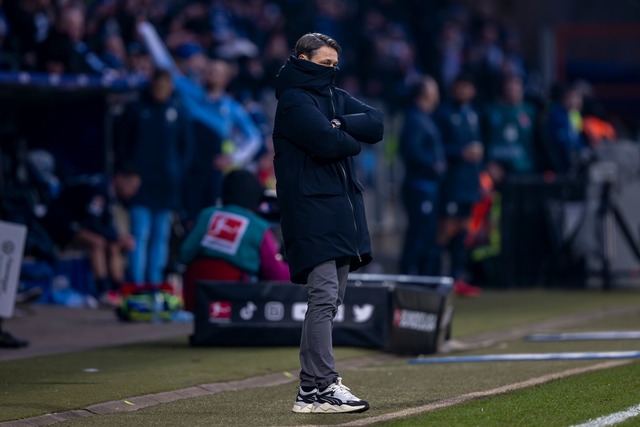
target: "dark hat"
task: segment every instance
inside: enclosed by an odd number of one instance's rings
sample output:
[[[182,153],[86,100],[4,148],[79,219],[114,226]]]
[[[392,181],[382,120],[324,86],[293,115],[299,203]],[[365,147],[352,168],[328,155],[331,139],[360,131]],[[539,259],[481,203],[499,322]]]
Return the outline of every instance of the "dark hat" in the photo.
[[[234,170],[225,176],[223,183],[222,194],[223,205],[237,205],[253,211],[257,210],[263,197],[263,188],[255,175],[245,170]]]
[[[205,53],[199,44],[191,42],[187,42],[177,47],[175,54],[178,59],[184,60],[188,59],[197,54]]]
[[[144,44],[137,42],[132,42],[128,44],[127,49],[129,55],[144,55],[148,54],[148,51]]]

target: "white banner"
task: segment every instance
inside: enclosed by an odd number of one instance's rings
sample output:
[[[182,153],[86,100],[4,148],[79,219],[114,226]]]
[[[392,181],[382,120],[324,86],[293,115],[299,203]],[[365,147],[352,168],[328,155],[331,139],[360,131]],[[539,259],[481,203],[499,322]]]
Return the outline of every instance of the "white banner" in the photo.
[[[0,317],[8,318],[13,315],[15,297],[18,285],[20,271],[27,231],[26,226],[18,224],[0,221]]]

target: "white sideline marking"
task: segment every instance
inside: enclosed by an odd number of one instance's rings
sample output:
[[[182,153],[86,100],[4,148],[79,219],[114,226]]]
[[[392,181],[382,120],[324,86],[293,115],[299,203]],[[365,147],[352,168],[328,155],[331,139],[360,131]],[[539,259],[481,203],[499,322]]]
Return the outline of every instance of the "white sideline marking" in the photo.
[[[337,426],[363,426],[395,419],[412,416],[463,403],[476,399],[494,396],[501,394],[546,383],[555,380],[575,375],[621,366],[632,362],[628,360],[614,360],[585,367],[571,369],[534,378],[520,382],[482,391],[474,392],[442,400],[429,404],[368,418],[364,418],[339,425]]]
[[[532,353],[510,354],[499,354],[479,355],[465,356],[431,357],[412,359],[407,362],[410,364],[422,364],[474,362],[505,361],[537,361],[560,360],[583,360],[640,358],[640,351],[611,351],[607,352],[572,352],[550,353]]]
[[[572,341],[595,340],[627,340],[640,339],[640,331],[597,331],[593,332],[560,333],[552,334],[534,334],[526,336],[525,339],[529,341],[541,342],[542,341]]]
[[[630,418],[640,415],[640,403],[639,405],[629,408],[625,410],[591,420],[585,423],[573,426],[571,427],[594,427],[609,426],[613,425],[618,424]]]

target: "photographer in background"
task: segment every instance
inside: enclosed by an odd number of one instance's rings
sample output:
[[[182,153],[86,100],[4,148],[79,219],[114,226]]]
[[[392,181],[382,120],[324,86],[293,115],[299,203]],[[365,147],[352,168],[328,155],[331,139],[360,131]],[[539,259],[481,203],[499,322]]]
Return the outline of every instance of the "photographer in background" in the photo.
[[[201,280],[269,280],[286,281],[289,277],[289,270],[278,250],[279,245],[267,221],[258,214],[264,191],[256,176],[246,170],[234,170],[224,177],[222,192],[223,207],[208,207],[201,212],[195,225],[182,244],[180,252],[180,261],[188,266],[185,275],[185,307],[191,311],[195,298],[195,284]]]

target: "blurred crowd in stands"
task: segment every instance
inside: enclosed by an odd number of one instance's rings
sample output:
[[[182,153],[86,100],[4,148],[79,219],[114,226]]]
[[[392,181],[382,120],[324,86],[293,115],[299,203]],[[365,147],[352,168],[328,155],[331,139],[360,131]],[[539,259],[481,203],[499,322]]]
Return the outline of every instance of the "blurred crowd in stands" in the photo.
[[[111,228],[105,233],[98,226],[81,242],[94,256],[91,263],[99,281],[148,283],[164,280],[176,212],[188,233],[201,211],[219,201],[222,178],[230,169],[243,168],[256,174],[264,188],[273,188],[270,136],[275,98],[273,94],[274,77],[290,54],[297,37],[312,30],[330,35],[342,45],[337,85],[383,109],[390,123],[416,101],[412,88],[430,74],[445,111],[438,114],[438,100],[425,114],[441,117],[434,122],[445,152],[429,180],[436,180],[461,153],[447,149],[448,138],[464,117],[471,117],[475,131],[467,142],[475,146],[467,156],[478,165],[470,178],[476,187],[466,204],[463,217],[444,240],[460,247],[464,240],[455,229],[467,227],[472,203],[482,200],[482,169],[498,185],[505,175],[567,173],[583,164],[593,146],[616,139],[616,130],[607,121],[586,81],[544,90],[538,71],[521,56],[518,29],[502,22],[489,1],[474,2],[473,10],[451,1],[391,0],[13,0],[0,2],[0,70],[9,71],[99,75],[107,79],[138,75],[151,82],[121,109],[113,123],[113,172],[137,179],[124,182],[137,190],[126,197],[131,227],[119,235]],[[75,239],[81,215],[97,217],[109,211],[114,194],[114,178],[80,182],[97,189],[77,192],[72,198],[84,200],[76,213],[59,211],[71,203],[60,203],[81,179],[60,175],[47,180],[52,190],[50,208],[42,222],[60,250]],[[39,151],[30,157],[41,175],[56,174],[51,164],[66,164],[63,153],[49,159]],[[472,116],[456,116],[450,106],[460,107],[460,100],[451,90],[461,81],[469,84],[474,94],[461,95]],[[171,57],[138,31],[142,23],[152,24]],[[129,251],[129,276],[125,277],[123,263],[107,266],[121,251]],[[392,147],[399,130],[391,125],[386,144]],[[416,273],[428,272],[409,266],[400,269]],[[396,154],[393,147],[384,153]]]

